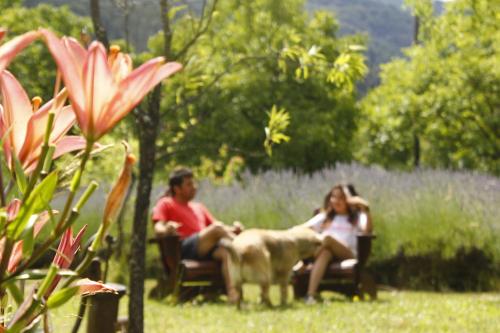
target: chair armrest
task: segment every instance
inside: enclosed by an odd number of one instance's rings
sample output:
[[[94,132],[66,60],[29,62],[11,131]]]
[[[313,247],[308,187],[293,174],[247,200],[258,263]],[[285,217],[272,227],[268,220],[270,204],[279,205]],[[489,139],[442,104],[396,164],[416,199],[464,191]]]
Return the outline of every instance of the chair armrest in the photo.
[[[181,260],[181,241],[179,235],[156,235],[155,237],[148,240],[149,243],[154,243],[158,244],[162,260],[162,262],[168,275],[171,272],[175,272]]]

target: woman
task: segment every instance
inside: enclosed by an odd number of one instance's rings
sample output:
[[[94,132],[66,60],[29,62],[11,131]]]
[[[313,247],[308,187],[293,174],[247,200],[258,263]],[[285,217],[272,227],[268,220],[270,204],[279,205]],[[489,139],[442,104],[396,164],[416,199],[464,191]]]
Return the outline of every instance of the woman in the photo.
[[[308,304],[314,303],[318,287],[328,264],[333,259],[342,260],[356,258],[357,254],[357,239],[356,235],[359,233],[371,233],[373,228],[371,218],[369,212],[369,206],[368,202],[357,195],[356,191],[352,185],[339,185],[333,187],[325,198],[323,210],[303,225],[311,228],[322,235],[323,240],[323,244],[316,256],[312,271],[311,272],[306,300]]]

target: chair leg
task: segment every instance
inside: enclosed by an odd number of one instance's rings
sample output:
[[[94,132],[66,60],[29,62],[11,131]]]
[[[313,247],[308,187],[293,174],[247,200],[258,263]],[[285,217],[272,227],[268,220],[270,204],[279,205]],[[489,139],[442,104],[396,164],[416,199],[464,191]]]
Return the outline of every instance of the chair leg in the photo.
[[[376,300],[377,298],[377,287],[372,275],[365,271],[361,274],[360,291],[362,296],[367,295],[370,297],[370,300]]]
[[[173,292],[172,292],[174,304],[178,304],[176,303],[182,302],[181,297],[182,282],[184,274],[184,270],[185,270],[184,266],[180,265],[176,278]]]
[[[309,275],[307,274],[303,274],[296,276],[294,279],[293,287],[294,295],[294,299],[299,300],[299,299],[303,299],[307,294],[308,283],[309,279]]]

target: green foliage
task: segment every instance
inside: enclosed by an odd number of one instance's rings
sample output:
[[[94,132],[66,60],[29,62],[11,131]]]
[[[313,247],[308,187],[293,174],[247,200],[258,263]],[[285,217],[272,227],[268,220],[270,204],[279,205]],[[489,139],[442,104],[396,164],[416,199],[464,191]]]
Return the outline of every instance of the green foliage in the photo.
[[[420,36],[422,44],[406,50],[408,60],[398,59],[382,67],[382,85],[373,90],[363,101],[362,105],[367,121],[362,128],[360,141],[363,145],[358,157],[368,163],[376,162],[386,166],[411,166],[414,135],[420,139],[422,165],[433,167],[478,169],[500,175],[500,93],[500,60],[499,56],[500,34],[500,20],[494,4],[489,1],[460,0],[449,4],[445,14],[438,18],[429,18]]]
[[[334,13],[340,23],[339,31],[340,35],[346,35],[355,33],[363,35],[367,45],[367,63],[370,69],[364,80],[357,85],[361,95],[363,95],[371,88],[379,84],[379,66],[389,61],[393,58],[402,55],[401,48],[410,46],[412,41],[413,19],[410,12],[402,6],[404,0],[309,0],[305,6],[311,11],[321,9],[328,10]]]
[[[303,1],[279,1],[261,0],[250,2],[220,2],[207,30],[185,54],[180,51],[194,37],[192,16],[184,15],[176,23],[174,29],[172,53],[186,65],[183,71],[164,92],[164,113],[159,140],[161,161],[175,161],[182,164],[199,165],[203,159],[215,160],[222,145],[227,145],[230,156],[241,156],[249,168],[291,167],[311,171],[339,161],[349,161],[352,157],[351,140],[356,129],[355,120],[358,113],[354,105],[354,84],[366,71],[358,45],[360,41],[357,37],[336,38],[337,23],[331,15],[325,12],[319,12],[309,19],[302,10]],[[293,144],[284,144],[274,149],[272,160],[267,157],[261,144],[265,139],[264,128],[268,121],[267,111],[277,104],[291,115],[287,135],[293,138]],[[159,35],[150,40],[149,45],[154,54],[163,54],[163,38]]]
[[[3,10],[13,6],[18,5],[23,1],[20,0],[2,0],[2,2],[0,4],[0,10]]]
[[[66,7],[62,7],[56,8],[49,5],[42,4],[34,8],[28,8],[16,6],[1,10],[0,15],[1,26],[8,28],[7,38],[15,36],[31,30],[35,30],[41,27],[49,28],[57,33],[78,38],[83,27],[89,26],[89,21],[74,14]],[[40,96],[45,102],[53,97],[53,87],[55,79],[56,67],[54,62],[51,58],[48,50],[38,41],[21,53],[12,64],[9,69],[19,80],[31,97],[36,96]]]
[[[264,142],[264,146],[268,155],[272,157],[272,144],[279,144],[282,142],[288,142],[291,138],[284,133],[290,122],[290,117],[286,110],[282,109],[278,110],[274,104],[270,112],[268,113],[269,117],[269,123],[267,127],[265,127],[266,138]]]

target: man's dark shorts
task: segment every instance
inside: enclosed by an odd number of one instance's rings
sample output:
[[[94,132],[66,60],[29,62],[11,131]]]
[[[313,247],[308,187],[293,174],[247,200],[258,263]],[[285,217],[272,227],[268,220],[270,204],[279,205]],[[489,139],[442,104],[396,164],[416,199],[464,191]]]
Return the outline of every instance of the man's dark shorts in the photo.
[[[212,248],[207,255],[203,256],[204,257],[199,256],[198,251],[199,237],[199,233],[195,233],[181,241],[181,259],[200,260],[213,260],[213,254],[217,247]]]

